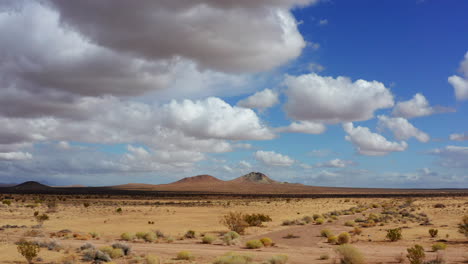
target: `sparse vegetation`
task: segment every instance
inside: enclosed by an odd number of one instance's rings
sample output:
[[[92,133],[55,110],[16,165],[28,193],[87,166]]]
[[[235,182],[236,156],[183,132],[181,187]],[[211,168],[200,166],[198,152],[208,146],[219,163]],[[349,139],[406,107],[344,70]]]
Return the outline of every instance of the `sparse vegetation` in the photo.
[[[178,253],[176,258],[179,260],[190,260],[194,259],[194,255],[189,251],[182,251]]]
[[[409,259],[410,264],[421,264],[424,262],[425,256],[424,250],[423,247],[417,244],[412,247],[407,249],[408,254],[407,255],[408,261]]]
[[[145,264],[159,264],[160,262],[160,258],[157,256],[156,255],[148,254],[147,256],[146,254],[145,260]]]
[[[207,244],[212,244],[216,239],[217,238],[211,235],[205,235],[202,239],[202,243]]]
[[[219,257],[212,263],[215,264],[251,264],[253,259],[250,255],[238,254],[239,253],[229,252]]]
[[[126,233],[122,233],[120,237],[122,239],[120,240],[128,241],[132,241],[135,237],[135,235],[131,233],[125,232]]]
[[[331,231],[328,229],[322,229],[320,233],[321,236],[327,238],[333,235]]]
[[[268,258],[268,263],[271,264],[286,264],[288,260],[288,256],[286,255],[276,255],[274,256],[269,259]]]
[[[255,239],[253,240],[247,241],[246,243],[246,247],[249,249],[254,249],[261,248],[263,245],[262,241],[258,240],[259,239]]]
[[[270,216],[263,214],[248,214],[244,215],[244,221],[250,226],[262,226],[263,222],[271,222],[272,220]]]
[[[433,237],[433,238],[437,236],[438,232],[438,229],[429,229],[429,231],[428,231],[431,237]]]
[[[272,239],[267,237],[263,237],[265,238],[261,238],[260,241],[262,242],[263,246],[268,247],[273,245],[274,244]]]
[[[336,248],[336,252],[338,253],[340,261],[341,264],[364,264],[365,260],[363,255],[359,250],[352,246],[348,244],[343,244],[345,245],[341,245]]]
[[[221,218],[221,223],[226,226],[229,230],[234,231],[240,234],[243,234],[248,224],[244,219],[244,215],[242,213],[238,212],[229,212],[228,214],[224,215],[222,219]]]
[[[25,258],[29,264],[33,263],[33,259],[37,256],[40,250],[40,246],[35,243],[26,241],[20,241],[19,243],[18,241],[17,248],[18,252]]]
[[[337,243],[340,245],[344,244],[349,243],[351,238],[349,234],[350,233],[344,232],[343,232],[339,234],[337,239]]]
[[[319,225],[323,224],[325,221],[323,218],[317,218],[315,221],[316,224]]]
[[[190,239],[196,238],[196,232],[193,230],[188,230],[184,235],[185,238]]]
[[[400,240],[402,239],[401,228],[396,228],[394,229],[388,229],[387,232],[386,238],[393,242],[396,241]]]
[[[237,232],[233,231],[231,231],[224,234],[223,239],[224,243],[227,245],[233,245],[238,243],[240,236]]]
[[[438,242],[432,245],[432,250],[435,252],[441,250],[445,250],[447,247],[448,246],[444,243],[442,242]]]
[[[333,244],[337,243],[337,239],[338,240],[337,236],[332,235],[328,237],[327,242],[331,244]]]
[[[458,225],[458,228],[459,232],[463,234],[467,237],[468,237],[468,215],[466,215],[462,218],[462,222]]]

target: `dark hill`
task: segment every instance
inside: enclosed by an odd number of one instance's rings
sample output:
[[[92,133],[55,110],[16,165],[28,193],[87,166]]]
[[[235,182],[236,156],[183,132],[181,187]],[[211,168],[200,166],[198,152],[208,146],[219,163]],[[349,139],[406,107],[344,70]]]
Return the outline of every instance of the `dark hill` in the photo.
[[[12,189],[19,190],[47,190],[52,189],[52,187],[42,184],[38,182],[32,181],[28,181],[12,187],[11,187]]]
[[[279,182],[273,180],[264,174],[259,172],[250,172],[250,173],[235,179],[229,182],[238,183],[249,183],[268,184],[278,184]]]

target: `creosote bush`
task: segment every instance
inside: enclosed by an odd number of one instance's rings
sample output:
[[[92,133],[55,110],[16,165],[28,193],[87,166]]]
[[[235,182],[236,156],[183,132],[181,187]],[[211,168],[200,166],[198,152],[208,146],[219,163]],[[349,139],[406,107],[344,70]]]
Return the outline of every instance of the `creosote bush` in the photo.
[[[251,264],[253,259],[252,256],[248,255],[241,254],[233,252],[229,252],[219,257],[212,263],[215,264]]]
[[[354,233],[352,234],[359,235],[362,233],[362,229],[361,229],[358,227],[354,227],[354,228],[352,232]]]
[[[432,245],[432,250],[435,252],[441,250],[445,250],[447,247],[448,246],[444,243],[442,242],[438,242]]]
[[[340,245],[344,244],[349,243],[350,239],[350,237],[349,233],[345,232],[343,232],[339,234],[337,239],[337,243]]]
[[[263,214],[247,214],[245,215],[244,216],[244,221],[250,226],[262,226],[262,223],[265,222],[271,222],[272,220],[270,216]]]
[[[386,238],[388,238],[391,242],[397,241],[402,239],[401,228],[396,228],[394,229],[388,229],[387,232]]]
[[[364,256],[362,254],[359,250],[352,246],[348,244],[343,244],[345,245],[341,245],[336,248],[336,252],[338,253],[340,261],[341,264],[364,264],[365,262]]]
[[[425,257],[425,255],[423,247],[417,244],[412,247],[407,249],[408,254],[407,255],[408,261],[409,259],[410,264],[423,264]]]
[[[288,256],[286,255],[276,255],[274,256],[269,259],[268,258],[268,263],[271,264],[286,264],[288,260]]]
[[[463,234],[468,237],[468,215],[466,215],[462,218],[462,222],[458,225],[458,228],[459,232]]]
[[[145,258],[145,264],[160,264],[160,258],[157,256],[150,254],[148,254]]]
[[[122,233],[120,237],[122,240],[127,241],[132,241],[135,237],[135,235],[127,232],[123,233]]]
[[[331,231],[328,229],[322,229],[320,233],[321,237],[323,237],[327,238],[333,235]]]
[[[122,249],[118,248],[114,248],[110,246],[105,246],[98,249],[104,253],[108,254],[112,259],[119,258],[124,256],[124,253]]]
[[[131,252],[131,246],[127,244],[123,243],[115,243],[111,245],[113,246],[111,247],[118,249],[122,249],[122,250],[124,254],[124,255],[128,256]]]
[[[224,243],[227,245],[233,245],[238,243],[240,236],[237,232],[233,231],[230,231],[225,234],[224,233],[223,239],[222,237]]]
[[[244,219],[244,215],[240,212],[229,212],[228,214],[224,215],[220,222],[228,228],[229,230],[234,231],[240,234],[243,234],[248,225],[248,224]]]
[[[28,262],[29,263],[33,263],[32,261],[38,254],[40,250],[40,246],[35,243],[26,241],[20,241],[17,245],[17,249],[20,254],[24,257],[25,257]]]
[[[185,238],[189,239],[196,238],[196,232],[193,230],[188,230],[184,235]]]
[[[438,232],[438,229],[429,229],[429,231],[428,231],[431,237],[433,237],[433,238],[437,236]]]
[[[190,260],[194,259],[194,258],[193,254],[189,251],[182,251],[177,254],[177,259],[180,260]]]
[[[323,224],[325,221],[323,218],[317,218],[315,221],[316,224],[319,225]]]
[[[217,238],[212,235],[205,235],[202,239],[202,243],[207,244],[212,244],[216,239]]]
[[[268,247],[273,245],[273,240],[271,238],[265,237],[263,238],[261,238],[260,241],[262,242],[263,246]]]
[[[355,226],[356,223],[354,221],[350,220],[351,221],[346,221],[344,225],[347,226],[351,227]]]
[[[331,244],[333,244],[337,243],[338,238],[336,236],[332,235],[328,237],[327,242]]]
[[[263,244],[260,240],[256,239],[252,240],[246,242],[246,247],[249,249],[255,249],[260,248],[264,245]]]

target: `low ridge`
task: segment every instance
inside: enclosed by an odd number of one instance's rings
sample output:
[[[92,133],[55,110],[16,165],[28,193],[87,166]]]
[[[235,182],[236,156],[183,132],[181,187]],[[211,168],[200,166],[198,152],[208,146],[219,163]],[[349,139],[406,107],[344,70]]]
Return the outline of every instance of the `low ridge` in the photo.
[[[235,179],[230,182],[241,183],[250,183],[269,184],[274,184],[279,182],[273,180],[264,174],[259,172],[250,172],[250,173]]]
[[[198,176],[186,177],[178,181],[174,182],[174,184],[183,184],[188,183],[192,184],[209,183],[218,183],[223,182],[223,181],[213,176],[209,175],[196,175]]]
[[[13,189],[20,190],[40,190],[51,189],[52,187],[45,185],[35,181],[28,181],[12,187]]]

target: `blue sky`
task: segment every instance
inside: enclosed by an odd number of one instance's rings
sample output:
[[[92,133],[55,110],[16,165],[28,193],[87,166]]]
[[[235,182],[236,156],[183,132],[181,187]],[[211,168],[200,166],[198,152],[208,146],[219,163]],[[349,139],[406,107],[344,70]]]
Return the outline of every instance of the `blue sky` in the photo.
[[[223,179],[231,179],[252,171],[260,171],[278,180],[325,186],[427,188],[468,187],[468,21],[466,14],[468,3],[464,1],[318,1],[314,0],[240,1],[215,2],[200,0],[189,3],[149,1],[129,4],[124,1],[108,1],[107,5],[95,6],[91,3],[28,0],[0,4],[0,85],[0,182],[40,181],[52,184],[106,185],[133,182],[164,183],[199,174],[210,174]]]

